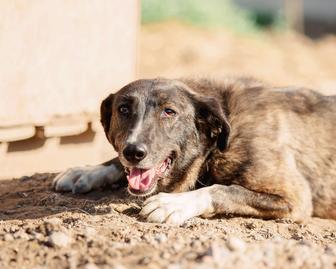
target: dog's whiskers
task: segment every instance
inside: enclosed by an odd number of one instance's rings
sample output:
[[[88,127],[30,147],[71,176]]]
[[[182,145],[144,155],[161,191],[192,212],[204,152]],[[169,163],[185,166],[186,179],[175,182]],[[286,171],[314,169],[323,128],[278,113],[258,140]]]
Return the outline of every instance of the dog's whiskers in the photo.
[[[203,183],[203,182],[198,179],[196,181],[201,185],[205,187],[207,187],[207,185]]]

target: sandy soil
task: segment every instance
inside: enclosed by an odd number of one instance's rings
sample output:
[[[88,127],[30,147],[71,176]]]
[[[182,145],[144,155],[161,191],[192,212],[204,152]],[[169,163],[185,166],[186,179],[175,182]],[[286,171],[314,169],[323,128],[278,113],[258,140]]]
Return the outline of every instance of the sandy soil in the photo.
[[[0,261],[0,268],[162,268],[317,268],[336,268],[336,221],[317,219],[313,219],[301,224],[296,224],[289,221],[266,221],[254,219],[235,218],[207,219],[195,218],[180,227],[159,224],[145,223],[137,215],[142,201],[130,199],[124,189],[109,191],[98,191],[85,195],[78,195],[54,193],[50,188],[53,174],[39,174],[32,176],[13,180],[0,182]]]
[[[180,227],[147,223],[137,217],[142,201],[131,199],[123,189],[98,191],[83,195],[62,194],[53,192],[50,187],[54,174],[37,174],[31,177],[0,181],[0,268],[87,268],[167,268],[171,269],[186,268],[336,268],[336,221],[313,218],[301,224],[296,224],[289,221],[266,221],[246,218],[192,219]],[[251,75],[277,85],[296,84],[319,88],[326,93],[331,93],[336,87],[336,38],[332,37],[316,42],[294,35],[271,35],[250,38],[236,35],[222,30],[214,31],[206,31],[171,23],[169,24],[149,26],[142,29],[140,47],[139,76],[144,77],[151,77],[159,75],[171,77],[197,74],[219,76],[229,73]]]

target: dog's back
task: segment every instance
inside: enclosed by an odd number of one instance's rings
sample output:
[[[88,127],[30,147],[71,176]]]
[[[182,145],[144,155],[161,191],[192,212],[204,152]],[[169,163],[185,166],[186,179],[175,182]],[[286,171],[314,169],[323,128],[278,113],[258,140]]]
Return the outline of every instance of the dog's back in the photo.
[[[315,216],[336,218],[336,171],[336,96],[324,96],[314,91],[300,88],[273,88],[265,86],[257,81],[247,79],[235,80],[227,80],[220,82],[202,80],[185,82],[203,94],[210,94],[222,101],[223,107],[228,114],[228,118],[232,128],[230,136],[230,147],[226,153],[216,152],[211,159],[212,175],[218,183],[243,185],[249,188],[256,188],[260,191],[271,192],[275,189],[283,190],[283,193],[293,193],[298,189],[304,194],[300,203],[304,204],[302,211],[311,211]],[[282,181],[281,175],[267,181],[268,175],[277,174],[277,170],[289,172],[283,177],[287,179],[292,176],[293,180]],[[251,178],[257,176],[261,179]],[[311,202],[313,208],[309,209]]]

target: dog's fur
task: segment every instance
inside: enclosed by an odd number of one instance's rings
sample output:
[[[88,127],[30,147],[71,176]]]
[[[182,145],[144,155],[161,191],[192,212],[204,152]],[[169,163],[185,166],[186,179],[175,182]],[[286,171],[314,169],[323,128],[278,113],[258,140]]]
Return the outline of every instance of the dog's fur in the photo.
[[[139,80],[129,84],[103,101],[101,108],[101,119],[107,138],[119,154],[119,158],[99,166],[71,169],[55,178],[54,185],[57,191],[86,192],[102,185],[120,180],[126,181],[123,167],[133,166],[124,157],[123,150],[128,143],[143,143],[148,149],[148,155],[135,166],[140,168],[153,167],[169,156],[173,155],[173,164],[169,171],[168,175],[157,181],[155,189],[145,195],[160,192],[170,192],[166,194],[158,194],[147,199],[141,212],[149,221],[180,223],[193,216],[223,214],[249,216],[266,219],[285,218],[301,221],[312,215],[324,218],[336,218],[336,96],[323,96],[311,90],[299,88],[272,88],[250,79],[226,79],[221,81],[181,79],[177,80],[161,79]],[[166,107],[173,108],[177,114],[170,117],[162,117],[161,112]],[[130,107],[129,115],[120,115],[118,109],[123,103]]]

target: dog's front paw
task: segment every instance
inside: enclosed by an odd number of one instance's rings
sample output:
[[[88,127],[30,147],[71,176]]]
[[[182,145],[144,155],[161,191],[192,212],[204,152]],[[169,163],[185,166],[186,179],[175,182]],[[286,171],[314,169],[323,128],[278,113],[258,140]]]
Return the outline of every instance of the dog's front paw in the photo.
[[[182,193],[160,193],[146,200],[142,209],[140,213],[141,216],[145,217],[147,221],[151,222],[166,223],[178,225],[182,224],[187,220],[193,217],[201,215],[205,213],[211,209],[211,199],[209,193],[198,190],[194,191]]]
[[[101,165],[72,168],[60,174],[55,177],[52,184],[53,188],[57,191],[71,191],[74,193],[85,193],[102,186],[106,183],[113,183],[117,181],[122,177],[123,173],[119,168],[113,165],[107,166]]]
[[[74,193],[84,193],[90,191],[92,186],[91,187],[90,180],[90,171],[91,170],[86,167],[77,167],[75,168],[71,168],[61,173],[55,177],[52,184],[53,188],[57,191],[65,191],[63,192],[71,191]]]

